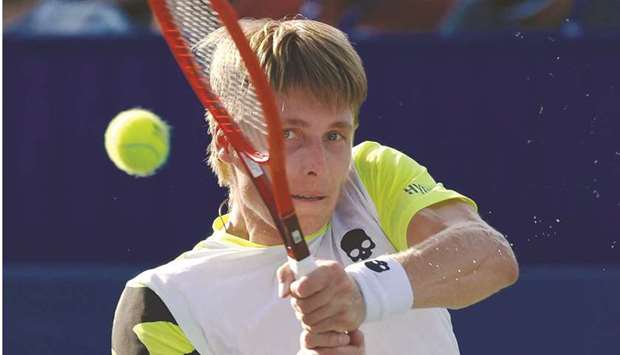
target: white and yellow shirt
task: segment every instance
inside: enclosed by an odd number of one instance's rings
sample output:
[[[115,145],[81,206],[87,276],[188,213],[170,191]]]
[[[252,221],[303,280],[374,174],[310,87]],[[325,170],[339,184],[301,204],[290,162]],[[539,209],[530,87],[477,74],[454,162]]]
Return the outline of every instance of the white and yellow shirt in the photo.
[[[287,260],[283,246],[262,246],[226,233],[223,227],[227,216],[215,219],[213,235],[170,263],[145,272],[128,282],[116,312],[112,348],[118,354],[196,354],[216,354],[291,355],[298,352],[301,328],[288,301],[278,298],[276,269]],[[318,259],[335,260],[345,265],[407,249],[406,230],[409,222],[416,212],[433,204],[451,199],[460,199],[475,206],[473,201],[433,180],[425,168],[397,150],[370,141],[354,147],[352,166],[329,224],[307,239],[312,253]],[[383,354],[451,355],[459,353],[448,311],[442,308],[412,310],[386,320],[362,325],[368,355]]]

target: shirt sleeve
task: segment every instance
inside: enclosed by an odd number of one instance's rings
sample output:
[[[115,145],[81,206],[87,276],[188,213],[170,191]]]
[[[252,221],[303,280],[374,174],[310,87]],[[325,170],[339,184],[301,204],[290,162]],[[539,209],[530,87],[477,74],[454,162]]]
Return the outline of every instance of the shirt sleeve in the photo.
[[[112,332],[112,355],[197,355],[198,353],[178,325],[176,321],[162,300],[150,289],[146,287],[128,287],[122,293],[115,313]]]
[[[376,207],[381,226],[395,249],[399,251],[406,250],[408,246],[406,233],[409,223],[415,214],[422,209],[437,203],[452,199],[457,199],[465,202],[477,209],[475,202],[469,198],[455,191],[447,189],[442,184],[435,181],[424,167],[411,158],[397,150],[374,142],[367,141],[355,146],[353,152],[353,160],[359,176]]]

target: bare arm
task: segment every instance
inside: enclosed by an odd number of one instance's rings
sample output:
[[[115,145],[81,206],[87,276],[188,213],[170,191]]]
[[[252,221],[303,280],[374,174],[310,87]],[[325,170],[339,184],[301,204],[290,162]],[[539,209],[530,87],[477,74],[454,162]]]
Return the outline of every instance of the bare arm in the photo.
[[[518,266],[512,250],[504,237],[481,219],[471,206],[457,200],[450,200],[426,208],[418,212],[409,223],[407,234],[409,249],[393,256],[404,268],[414,293],[414,308],[436,307],[457,309],[469,306],[516,282],[518,275]],[[294,276],[286,264],[278,270],[278,278],[283,285],[283,296],[292,296],[292,304],[303,327],[313,333],[336,332],[357,329],[365,319],[366,309],[360,290],[357,284],[339,263],[332,261],[319,261],[319,268],[300,280],[294,281]]]
[[[414,292],[414,308],[442,307],[454,309],[464,308],[481,300],[516,282],[519,273],[516,259],[509,244],[502,235],[482,220],[472,207],[458,200],[451,200],[422,209],[411,219],[407,232],[409,249],[394,256],[404,267],[410,279]]]

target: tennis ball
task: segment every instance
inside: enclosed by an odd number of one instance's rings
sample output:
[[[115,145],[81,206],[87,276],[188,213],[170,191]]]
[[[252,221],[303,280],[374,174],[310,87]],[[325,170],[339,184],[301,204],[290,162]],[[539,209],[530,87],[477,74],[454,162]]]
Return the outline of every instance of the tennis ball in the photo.
[[[169,153],[169,126],[154,113],[140,108],[133,108],[119,113],[109,124],[105,133],[105,146],[108,156],[118,168],[131,175],[139,177],[145,177],[153,175],[167,160]]]

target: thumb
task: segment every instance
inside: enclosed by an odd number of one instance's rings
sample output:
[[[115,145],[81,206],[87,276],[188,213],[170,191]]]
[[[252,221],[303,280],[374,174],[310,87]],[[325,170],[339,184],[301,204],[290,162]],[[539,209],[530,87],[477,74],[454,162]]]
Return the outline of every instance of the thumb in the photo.
[[[350,338],[350,345],[356,347],[360,349],[363,349],[364,345],[364,334],[358,329],[357,329],[350,331],[348,334]]]
[[[290,287],[291,283],[295,280],[295,276],[293,272],[289,267],[288,263],[284,263],[283,265],[279,267],[277,271],[278,287],[278,293],[279,297],[284,298],[290,296]]]

